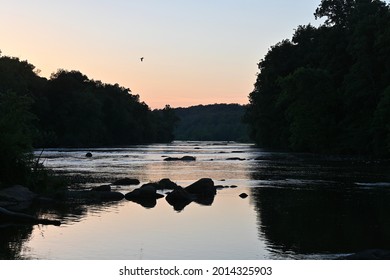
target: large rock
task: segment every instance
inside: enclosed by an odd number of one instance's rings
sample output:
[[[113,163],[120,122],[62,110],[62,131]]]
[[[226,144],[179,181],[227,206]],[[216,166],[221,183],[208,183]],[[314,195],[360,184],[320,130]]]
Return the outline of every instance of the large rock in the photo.
[[[28,208],[31,204],[33,200],[38,196],[27,188],[19,185],[15,185],[15,186],[10,187],[0,190],[0,207],[4,207],[8,209],[17,210],[22,210]]]
[[[133,191],[126,194],[125,197],[128,200],[139,204],[146,208],[151,208],[155,206],[157,202],[157,199],[164,197],[162,194],[157,193],[156,188],[156,184],[152,183],[151,183],[143,185],[139,188],[133,190]]]
[[[20,202],[32,201],[37,195],[31,191],[26,187],[18,185],[14,185],[16,186],[9,187],[4,189],[0,191],[0,199],[5,200],[11,201]]]
[[[165,178],[163,179],[161,179],[158,183],[158,188],[162,189],[173,190],[178,188],[178,185],[170,180],[171,179]]]
[[[203,178],[186,187],[185,190],[189,193],[195,195],[196,197],[194,201],[199,204],[209,206],[214,202],[214,198],[216,194],[217,190],[216,186],[214,184],[213,180],[208,178]]]
[[[172,206],[173,206],[174,210],[179,211],[183,210],[185,207],[193,201],[197,199],[197,196],[188,192],[184,189],[180,187],[179,187],[167,194],[166,199],[167,202]]]
[[[135,189],[131,192],[127,193],[125,196],[125,198],[129,200],[143,198],[153,198],[155,199],[163,197],[164,196],[158,193],[157,193],[155,184],[151,183],[143,185],[139,188]]]
[[[212,205],[214,201],[215,195],[208,195],[204,196],[199,196],[193,201],[201,205],[207,206],[211,206]]]
[[[169,204],[173,206],[176,211],[180,211],[184,209],[187,205],[194,201],[195,202],[202,205],[210,205],[213,203],[216,192],[216,188],[214,185],[214,181],[208,178],[204,178],[197,181],[185,188],[178,187],[167,195],[166,199]]]
[[[216,193],[216,188],[212,179],[208,178],[203,178],[199,180],[190,185],[185,188],[186,191],[192,194],[196,194],[198,196],[214,196]]]

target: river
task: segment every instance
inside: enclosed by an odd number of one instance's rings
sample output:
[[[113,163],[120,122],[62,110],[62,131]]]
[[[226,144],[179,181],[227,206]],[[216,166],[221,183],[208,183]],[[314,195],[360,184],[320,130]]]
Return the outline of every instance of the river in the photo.
[[[117,179],[126,177],[139,179],[142,184],[168,178],[184,187],[201,178],[211,178],[216,185],[237,186],[219,189],[212,204],[206,206],[193,202],[180,211],[176,211],[164,198],[159,199],[154,207],[145,208],[139,204],[125,200],[104,203],[83,205],[66,205],[35,209],[38,215],[62,220],[62,226],[14,226],[0,227],[0,258],[5,259],[69,259],[76,260],[171,259],[188,260],[239,259],[334,259],[347,254],[373,248],[390,249],[390,163],[386,162],[356,158],[335,157],[267,151],[257,148],[253,145],[230,142],[174,142],[170,144],[143,145],[119,148],[73,149],[47,149],[42,152],[41,161],[56,172],[76,179],[71,188],[88,189],[94,186],[110,183]],[[195,162],[164,161],[165,157],[180,157],[186,155],[197,157]],[[126,193],[139,186],[114,186],[114,190]],[[87,152],[94,154],[91,158],[84,157]],[[240,198],[241,193],[249,194],[247,198]]]

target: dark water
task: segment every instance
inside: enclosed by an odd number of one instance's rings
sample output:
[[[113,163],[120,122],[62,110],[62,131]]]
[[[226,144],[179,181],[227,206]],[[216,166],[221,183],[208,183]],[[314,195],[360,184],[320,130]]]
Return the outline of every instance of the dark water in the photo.
[[[85,158],[86,150],[57,149],[43,151],[45,165],[64,175],[76,178],[74,188],[88,188],[124,177],[138,178],[143,183],[168,178],[184,187],[203,177],[212,178],[217,185],[238,186],[219,190],[212,204],[207,206],[193,202],[178,212],[162,198],[157,201],[155,206],[147,208],[127,200],[111,203],[83,205],[64,204],[27,210],[44,217],[61,219],[63,223],[60,227],[50,226],[34,226],[0,225],[0,258],[5,259],[333,259],[346,254],[374,248],[390,249],[390,166],[389,162],[370,161],[356,158],[324,157],[312,155],[268,152],[247,144],[200,142],[176,142],[168,145],[153,145],[111,149],[94,149],[92,159]],[[163,160],[165,156],[180,157],[184,155],[196,156],[197,160],[193,162],[167,162]],[[126,193],[135,187],[116,187],[117,191]],[[245,192],[250,196],[241,200],[239,194]]]

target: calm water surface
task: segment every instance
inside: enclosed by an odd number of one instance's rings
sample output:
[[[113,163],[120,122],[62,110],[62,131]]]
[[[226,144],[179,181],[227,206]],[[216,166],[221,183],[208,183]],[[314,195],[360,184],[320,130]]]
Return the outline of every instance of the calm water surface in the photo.
[[[59,219],[64,223],[60,226],[0,226],[0,258],[7,259],[262,259],[333,259],[345,254],[373,248],[390,249],[390,163],[347,158],[323,157],[312,155],[268,152],[247,144],[216,142],[175,142],[171,144],[160,144],[109,149],[53,149],[43,151],[42,156],[45,165],[59,173],[75,178],[77,182],[72,188],[85,188],[108,183],[123,177],[137,178],[143,183],[169,178],[184,187],[201,178],[212,178],[216,185],[239,186],[219,190],[211,206],[200,205],[193,202],[177,213],[163,198],[158,200],[154,208],[145,208],[140,205],[126,200],[101,204],[79,205],[59,205],[52,207],[34,209],[40,216]],[[186,155],[196,156],[195,162],[167,162],[163,160],[165,156],[180,157]],[[113,188],[124,193],[131,191],[134,187],[123,186]],[[250,196],[244,200],[238,196],[244,192]],[[92,158],[84,157],[87,151],[94,153]]]

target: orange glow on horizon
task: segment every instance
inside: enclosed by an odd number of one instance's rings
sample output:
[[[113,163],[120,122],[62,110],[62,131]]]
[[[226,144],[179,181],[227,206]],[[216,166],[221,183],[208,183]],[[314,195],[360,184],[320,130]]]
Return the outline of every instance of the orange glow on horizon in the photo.
[[[247,104],[249,95],[256,80],[257,64],[264,56],[270,47],[283,39],[292,37],[294,28],[313,19],[313,12],[318,4],[318,0],[303,0],[298,2],[264,1],[230,1],[222,3],[206,1],[107,1],[72,1],[62,2],[38,0],[34,1],[21,0],[3,3],[0,24],[1,48],[3,55],[18,57],[29,62],[41,70],[41,76],[48,77],[59,69],[78,70],[92,79],[127,87],[151,108],[161,108],[168,104],[174,107],[184,107],[202,104],[227,103]]]

